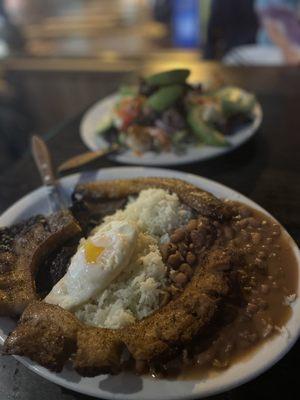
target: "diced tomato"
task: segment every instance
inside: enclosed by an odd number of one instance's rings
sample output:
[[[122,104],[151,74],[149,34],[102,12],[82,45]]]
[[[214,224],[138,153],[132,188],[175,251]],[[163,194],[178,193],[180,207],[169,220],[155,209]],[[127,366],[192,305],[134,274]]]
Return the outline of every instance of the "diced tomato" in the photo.
[[[144,102],[144,98],[140,96],[138,97],[127,97],[121,100],[117,107],[116,112],[117,116],[121,119],[122,123],[121,129],[122,129],[126,130],[129,125],[135,120],[142,111],[142,107]]]

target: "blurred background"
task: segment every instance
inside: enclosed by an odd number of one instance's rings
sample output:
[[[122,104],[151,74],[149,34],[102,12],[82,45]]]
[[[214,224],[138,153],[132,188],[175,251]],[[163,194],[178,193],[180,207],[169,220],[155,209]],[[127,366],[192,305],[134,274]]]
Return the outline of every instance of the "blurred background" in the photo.
[[[283,65],[300,66],[300,0],[119,0],[0,0],[0,172],[7,168],[26,152],[29,137],[33,132],[53,134],[52,129],[69,121],[97,100],[115,90],[121,82],[135,79],[138,74],[183,66],[193,69],[192,79],[197,80],[203,62],[217,61],[232,66]]]

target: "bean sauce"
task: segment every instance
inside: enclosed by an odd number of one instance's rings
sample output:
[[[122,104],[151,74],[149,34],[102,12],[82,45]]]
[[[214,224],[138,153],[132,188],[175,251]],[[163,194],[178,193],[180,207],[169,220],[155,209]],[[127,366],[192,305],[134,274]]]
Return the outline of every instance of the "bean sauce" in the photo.
[[[184,349],[180,357],[164,366],[165,373],[172,372],[174,365],[180,366],[175,375],[183,379],[196,379],[213,372],[222,370],[233,363],[250,355],[265,341],[279,333],[291,314],[290,303],[296,298],[298,278],[298,267],[296,258],[293,252],[291,240],[279,225],[275,221],[264,214],[245,205],[235,202],[228,203],[234,209],[234,217],[228,222],[215,224],[213,231],[207,227],[205,221],[191,220],[187,227],[191,242],[187,244],[185,232],[181,230],[173,235],[174,247],[169,246],[170,253],[166,252],[165,257],[166,263],[170,265],[172,280],[175,287],[183,289],[184,285],[191,279],[198,249],[210,240],[213,244],[211,248],[225,247],[243,254],[244,262],[243,267],[231,272],[238,285],[240,292],[238,298],[224,302],[220,311],[220,316],[207,328],[207,332]],[[185,255],[180,254],[179,245],[183,239],[189,250]]]

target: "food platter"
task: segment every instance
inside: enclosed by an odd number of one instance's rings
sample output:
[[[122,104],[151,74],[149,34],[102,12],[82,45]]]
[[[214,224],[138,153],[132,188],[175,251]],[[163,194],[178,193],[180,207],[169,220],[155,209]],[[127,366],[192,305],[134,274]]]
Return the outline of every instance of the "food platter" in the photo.
[[[231,151],[239,147],[253,136],[261,124],[263,116],[262,108],[259,103],[256,103],[253,113],[255,118],[250,123],[243,125],[233,134],[228,139],[231,145],[226,147],[200,146],[190,146],[184,154],[177,154],[173,152],[167,152],[157,153],[149,151],[140,156],[135,155],[130,149],[119,153],[111,154],[108,158],[121,163],[136,165],[161,166],[176,165],[184,164],[214,158]],[[83,116],[80,126],[80,132],[81,138],[85,145],[91,150],[95,150],[104,149],[108,147],[106,140],[97,133],[97,128],[112,110],[118,98],[118,94],[113,94],[95,103]]]
[[[268,341],[248,358],[234,364],[230,367],[217,375],[190,380],[155,379],[149,376],[140,377],[129,373],[124,373],[114,376],[104,375],[93,378],[83,378],[78,375],[67,366],[60,374],[51,373],[47,370],[24,358],[16,357],[20,361],[33,371],[47,379],[60,385],[75,391],[101,398],[114,399],[152,399],[156,398],[167,399],[196,398],[204,397],[221,392],[242,384],[254,378],[278,361],[291,347],[299,336],[300,330],[300,302],[297,298],[293,305],[293,313],[282,332]],[[221,198],[226,198],[243,202],[258,210],[263,210],[258,205],[240,194],[218,183],[194,175],[173,171],[149,168],[115,168],[105,169],[95,172],[74,175],[64,178],[61,182],[66,194],[70,195],[76,183],[97,180],[108,180],[118,178],[128,178],[154,176],[180,178],[206,190]],[[40,188],[21,199],[2,215],[0,219],[1,225],[9,225],[37,213],[48,213],[45,188]],[[7,334],[15,325],[13,321],[7,318],[0,318],[0,341],[4,341]],[[299,251],[295,243],[290,239],[294,253],[300,263]]]

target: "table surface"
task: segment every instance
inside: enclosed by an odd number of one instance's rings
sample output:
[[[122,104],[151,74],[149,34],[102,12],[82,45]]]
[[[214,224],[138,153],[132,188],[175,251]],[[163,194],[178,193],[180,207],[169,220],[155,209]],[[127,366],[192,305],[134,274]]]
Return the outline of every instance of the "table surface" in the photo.
[[[222,183],[248,196],[272,213],[287,229],[299,245],[300,241],[300,187],[299,183],[300,169],[300,70],[296,68],[279,67],[275,68],[224,68],[217,66],[205,69],[205,77],[218,71],[227,83],[237,83],[255,92],[263,107],[264,117],[260,130],[249,142],[233,152],[213,160],[176,167],[179,170],[204,176]],[[38,400],[42,398],[47,400],[88,399],[86,397],[57,386],[32,373],[12,358],[2,357],[0,361],[0,399]],[[280,399],[278,398],[293,399],[292,388],[298,386],[298,375],[297,370],[300,360],[300,344],[299,340],[292,350],[275,366],[252,382],[212,398],[215,399],[251,399],[259,394],[267,398]],[[39,178],[30,155],[26,154],[16,165],[0,177],[0,212],[4,210],[22,196],[40,185]],[[55,165],[70,157],[86,150],[80,140],[78,131],[81,114],[72,119],[65,121],[46,135]],[[94,169],[117,165],[108,160],[95,162]]]

